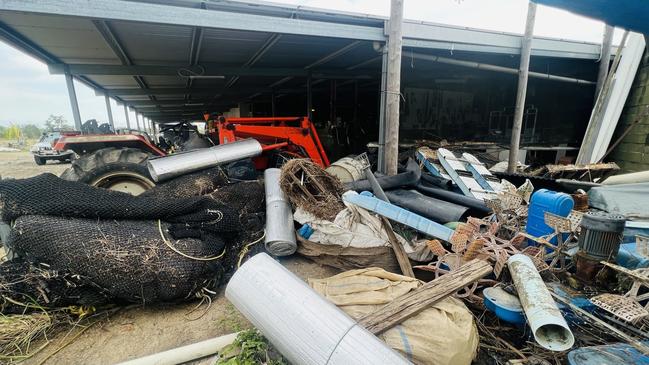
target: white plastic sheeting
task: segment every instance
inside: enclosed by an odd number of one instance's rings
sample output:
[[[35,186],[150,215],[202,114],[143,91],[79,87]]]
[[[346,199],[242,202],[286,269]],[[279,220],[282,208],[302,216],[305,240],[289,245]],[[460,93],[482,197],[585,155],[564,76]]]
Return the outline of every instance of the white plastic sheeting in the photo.
[[[248,260],[233,276],[226,288],[225,295],[233,304],[274,346],[277,350],[293,364],[313,365],[382,364],[411,364],[408,361],[358,324],[341,310],[314,291],[304,282],[266,254],[261,253]]]

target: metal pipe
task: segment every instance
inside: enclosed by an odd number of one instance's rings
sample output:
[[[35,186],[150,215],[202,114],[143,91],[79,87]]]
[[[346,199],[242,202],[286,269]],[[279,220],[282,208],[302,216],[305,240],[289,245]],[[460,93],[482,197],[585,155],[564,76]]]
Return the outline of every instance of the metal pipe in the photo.
[[[266,205],[266,219],[265,246],[267,251],[276,256],[285,256],[293,254],[297,250],[297,245],[291,206],[281,188],[279,183],[281,174],[281,170],[277,168],[269,168],[264,171],[264,178]]]
[[[381,83],[380,89],[379,122],[378,151],[377,171],[385,174],[385,124],[386,120],[385,115],[385,110],[387,82],[387,46],[381,47],[382,57],[381,55],[382,60]]]
[[[126,121],[127,126],[127,130],[129,130],[131,129],[129,116],[128,109],[128,108],[126,104],[124,104],[124,109]]]
[[[209,148],[205,148],[171,155],[164,157],[149,159],[147,163],[148,170],[154,181],[158,182],[166,180],[182,175],[227,163],[257,156],[262,153],[262,146],[256,139],[247,139]]]
[[[238,333],[234,333],[210,339],[196,343],[172,349],[143,357],[119,363],[118,365],[173,365],[185,363],[197,359],[212,355],[220,351],[224,348],[232,343],[237,337]]]
[[[505,73],[514,75],[518,75],[519,70],[518,69],[471,61],[461,60],[419,53],[408,53],[408,57],[435,62],[470,68],[474,68],[489,71]],[[593,81],[575,78],[555,75],[544,73],[530,71],[528,76],[534,78],[587,85],[596,85]]]
[[[508,268],[510,272],[529,325],[538,344],[549,350],[556,351],[566,351],[574,345],[574,337],[569,327],[557,306],[533,262],[528,256],[521,254],[515,254],[508,259]]]
[[[69,72],[65,72],[65,77],[68,93],[69,99],[71,106],[76,130],[81,131],[81,120],[78,102],[74,85],[74,81],[72,76]]]
[[[104,94],[106,107],[109,123],[114,132],[115,131],[115,127],[113,118],[111,105],[110,103],[110,99],[107,93]]]
[[[239,268],[229,282],[225,291],[225,296],[273,345],[290,363],[307,365],[388,364],[411,364],[407,360],[361,326],[331,302],[319,295],[304,282],[265,253],[261,253],[254,256]]]
[[[531,55],[531,46],[535,21],[536,9],[536,3],[529,1],[528,6],[528,10],[524,35],[522,36],[521,53],[518,74],[518,83],[515,108],[511,135],[509,152],[507,172],[511,174],[517,171],[519,147],[525,109],[525,105],[529,73],[529,67]]]

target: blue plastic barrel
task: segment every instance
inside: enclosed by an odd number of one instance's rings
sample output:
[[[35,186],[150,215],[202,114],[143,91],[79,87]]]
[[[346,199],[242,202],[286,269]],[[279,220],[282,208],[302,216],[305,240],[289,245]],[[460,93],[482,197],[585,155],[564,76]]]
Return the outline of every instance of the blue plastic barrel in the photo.
[[[567,217],[571,211],[574,205],[574,201],[570,195],[545,189],[540,189],[532,195],[528,211],[528,218],[526,228],[527,233],[537,237],[543,236],[555,232],[552,228],[545,224],[544,215],[546,211],[560,216]],[[557,240],[555,236],[550,242],[556,244]],[[530,244],[536,245],[537,244],[530,240]]]

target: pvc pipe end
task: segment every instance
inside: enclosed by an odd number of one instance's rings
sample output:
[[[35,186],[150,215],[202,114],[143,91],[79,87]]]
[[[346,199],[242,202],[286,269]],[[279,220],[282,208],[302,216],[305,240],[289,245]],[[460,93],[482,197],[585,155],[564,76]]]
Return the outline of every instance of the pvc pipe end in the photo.
[[[574,336],[570,330],[570,329],[558,324],[548,324],[540,326],[534,333],[534,336],[537,343],[548,350],[557,351],[565,351],[573,347],[575,341]]]

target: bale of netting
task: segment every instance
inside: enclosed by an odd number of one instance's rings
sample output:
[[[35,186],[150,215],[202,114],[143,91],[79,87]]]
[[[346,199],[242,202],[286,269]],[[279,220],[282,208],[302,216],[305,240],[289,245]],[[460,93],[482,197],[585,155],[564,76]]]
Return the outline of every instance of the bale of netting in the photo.
[[[0,181],[0,208],[2,215],[2,220],[8,222],[24,215],[48,215],[66,217],[110,219],[161,219],[168,222],[181,223],[199,229],[204,229],[214,232],[235,232],[240,230],[239,213],[227,206],[227,202],[220,203],[206,196],[200,196],[174,199],[160,196],[133,196],[126,193],[98,188],[74,181],[67,181],[46,173],[32,178]]]
[[[293,207],[298,207],[310,213],[319,218],[332,221],[339,212],[345,208],[341,196],[344,191],[344,187],[338,178],[328,173],[323,169],[311,161],[306,159],[294,159],[286,162],[281,169],[280,186],[290,201]]]
[[[47,264],[53,270],[66,271],[84,278],[106,291],[111,297],[128,301],[149,303],[168,302],[190,297],[205,288],[214,286],[216,281],[222,276],[226,246],[222,239],[215,235],[205,234],[200,238],[173,239],[167,230],[167,224],[159,221],[124,221],[35,216],[20,216],[15,222],[10,239],[10,245],[30,262]]]
[[[108,302],[108,294],[102,289],[80,275],[73,275],[68,272],[53,270],[47,265],[33,264],[23,260],[16,259],[0,263],[0,314],[24,313],[45,308],[52,308],[65,307],[71,305],[96,306]]]

